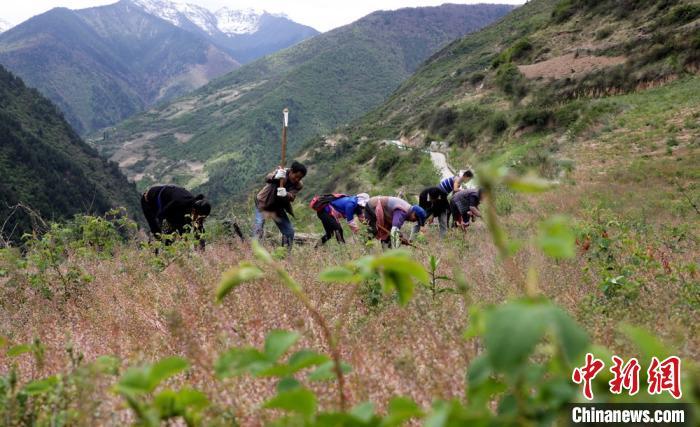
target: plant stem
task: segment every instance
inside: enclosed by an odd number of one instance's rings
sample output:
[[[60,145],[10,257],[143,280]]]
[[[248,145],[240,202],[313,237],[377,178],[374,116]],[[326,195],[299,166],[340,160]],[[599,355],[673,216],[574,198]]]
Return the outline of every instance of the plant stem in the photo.
[[[304,292],[300,284],[293,279],[283,267],[276,263],[272,263],[273,267],[285,284],[297,297],[302,303],[322,329],[323,336],[329,348],[334,365],[334,372],[338,382],[339,405],[341,412],[345,412],[347,408],[347,400],[345,390],[345,379],[342,370],[340,349],[337,341],[334,337],[330,327],[326,319],[313,305],[311,301]]]

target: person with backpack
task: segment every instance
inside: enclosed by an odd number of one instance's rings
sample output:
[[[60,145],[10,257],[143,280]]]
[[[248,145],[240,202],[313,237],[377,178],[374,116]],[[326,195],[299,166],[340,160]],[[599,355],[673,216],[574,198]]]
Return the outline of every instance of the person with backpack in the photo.
[[[317,216],[321,220],[325,233],[322,237],[318,245],[323,245],[334,236],[339,243],[345,243],[342,227],[339,222],[339,219],[345,218],[349,226],[354,233],[358,233],[359,227],[355,220],[355,216],[363,217],[363,209],[366,205],[369,198],[368,193],[361,193],[354,196],[350,196],[343,194],[333,193],[314,197],[310,203],[310,207],[317,212]]]
[[[211,211],[211,206],[202,194],[195,196],[187,190],[181,187],[173,185],[157,185],[149,188],[141,197],[141,204],[144,215],[149,225],[150,230],[156,239],[160,240],[163,234],[182,234],[186,232],[188,227],[195,232],[195,236],[199,239],[199,246],[202,251],[205,247],[205,240],[199,237],[205,232],[204,222]]]
[[[294,216],[292,207],[292,203],[303,186],[302,179],[306,176],[307,170],[303,164],[294,161],[289,169],[279,167],[265,177],[265,185],[258,193],[255,200],[253,239],[262,239],[264,232],[264,224],[267,219],[272,219],[282,234],[282,245],[291,250],[294,239],[294,227],[287,214]]]
[[[412,206],[404,200],[398,197],[382,196],[377,196],[369,199],[365,208],[365,217],[370,229],[370,232],[385,244],[389,244],[394,248],[399,247],[402,242],[409,242],[400,236],[400,229],[406,221],[416,222],[419,227],[424,225],[427,218],[427,213],[423,208],[417,205]]]
[[[425,210],[428,216],[428,222],[433,218],[438,218],[439,224],[440,235],[442,238],[446,234],[448,226],[448,219],[450,208],[448,197],[449,196],[438,187],[428,187],[421,192],[419,196],[419,206]],[[413,234],[417,233],[420,227],[417,223],[415,226],[414,224]]]
[[[452,213],[456,226],[464,228],[468,227],[470,223],[475,221],[477,217],[481,217],[481,214],[478,208],[482,197],[482,193],[481,189],[472,188],[458,191],[453,197],[450,204]]]

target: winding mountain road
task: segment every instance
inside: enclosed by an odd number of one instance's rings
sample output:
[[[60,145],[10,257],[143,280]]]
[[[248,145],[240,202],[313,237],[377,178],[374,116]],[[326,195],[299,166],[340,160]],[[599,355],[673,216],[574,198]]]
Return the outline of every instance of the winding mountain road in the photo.
[[[454,176],[455,172],[449,165],[445,154],[439,151],[421,150],[422,151],[430,154],[431,160],[434,166],[437,168],[441,175],[441,178],[448,178]],[[396,146],[402,150],[417,149],[410,147],[406,146],[405,144],[398,140],[384,140],[382,143]]]

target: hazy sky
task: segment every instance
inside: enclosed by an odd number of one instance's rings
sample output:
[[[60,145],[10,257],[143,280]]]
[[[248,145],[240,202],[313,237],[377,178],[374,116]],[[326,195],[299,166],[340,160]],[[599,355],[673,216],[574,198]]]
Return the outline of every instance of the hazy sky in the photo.
[[[190,3],[203,6],[213,11],[225,6],[233,8],[247,8],[251,7],[277,13],[285,13],[292,19],[303,24],[309,25],[321,31],[325,31],[351,22],[376,10],[388,10],[414,6],[431,6],[446,3],[493,3],[522,4],[525,0],[370,0],[303,0],[299,1],[281,0],[179,0],[178,2]],[[15,25],[33,16],[44,12],[54,7],[65,7],[77,9],[114,3],[118,0],[0,0],[0,19]]]

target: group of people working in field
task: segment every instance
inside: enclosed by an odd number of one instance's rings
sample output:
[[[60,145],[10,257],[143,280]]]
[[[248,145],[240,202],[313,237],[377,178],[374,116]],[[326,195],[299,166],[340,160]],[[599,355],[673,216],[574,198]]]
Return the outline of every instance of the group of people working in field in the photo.
[[[443,179],[437,186],[427,188],[420,193],[418,205],[412,205],[400,197],[384,196],[371,196],[366,193],[351,195],[337,193],[314,196],[309,205],[321,222],[325,233],[317,244],[322,245],[334,238],[340,243],[345,243],[345,236],[340,221],[345,220],[354,234],[360,231],[359,222],[366,224],[371,235],[391,247],[398,247],[403,243],[408,243],[427,222],[437,218],[441,237],[447,233],[450,216],[455,227],[466,227],[480,215],[478,207],[481,200],[481,191],[476,188],[462,189],[462,185],[473,179],[473,173],[468,170],[457,175]],[[141,204],[151,232],[157,239],[170,234],[183,234],[189,227],[197,235],[203,250],[205,242],[201,236],[204,231],[204,222],[211,211],[211,205],[202,194],[195,196],[186,189],[173,185],[158,185],[150,188],[142,195]],[[289,215],[294,216],[292,205],[302,188],[307,169],[303,164],[295,161],[289,169],[278,168],[265,177],[265,185],[255,196],[253,238],[259,239],[263,237],[265,221],[272,220],[282,234],[282,245],[291,249],[294,242],[295,229]],[[415,223],[409,237],[402,236],[400,230],[407,221]]]

